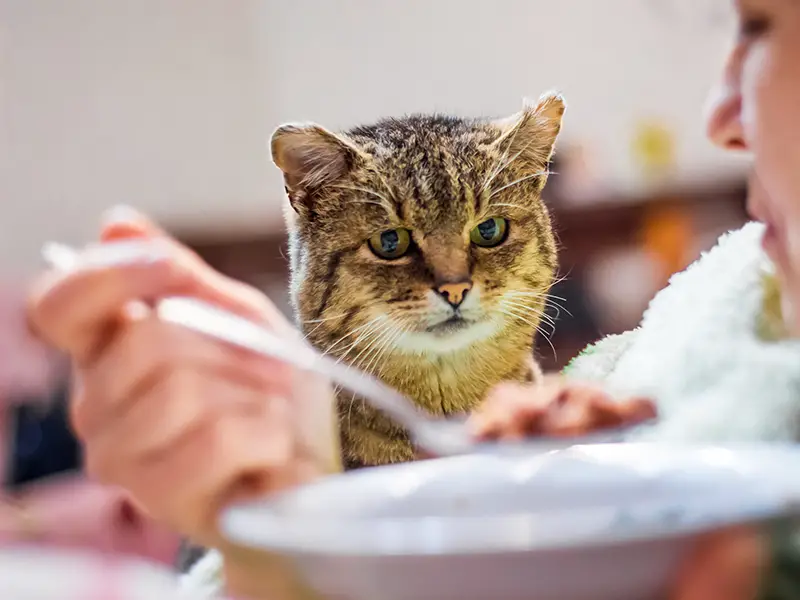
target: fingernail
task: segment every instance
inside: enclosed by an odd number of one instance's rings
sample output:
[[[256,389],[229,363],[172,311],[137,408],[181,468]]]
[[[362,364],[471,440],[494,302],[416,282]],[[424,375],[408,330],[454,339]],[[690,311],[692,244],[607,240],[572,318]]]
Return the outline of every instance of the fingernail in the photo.
[[[106,226],[121,223],[133,223],[142,221],[143,215],[138,211],[127,205],[117,205],[107,210],[103,215],[101,221],[103,226]]]

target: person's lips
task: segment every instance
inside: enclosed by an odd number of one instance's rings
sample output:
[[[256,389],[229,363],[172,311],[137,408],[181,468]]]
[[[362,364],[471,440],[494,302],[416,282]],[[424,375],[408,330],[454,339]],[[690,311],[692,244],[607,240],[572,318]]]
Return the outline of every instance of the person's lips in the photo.
[[[782,249],[781,232],[770,206],[769,199],[757,176],[753,174],[750,179],[748,188],[747,211],[752,218],[761,222],[766,226],[761,242],[763,249],[772,260],[779,262],[782,255]]]
[[[761,245],[764,250],[773,260],[777,257],[779,248],[780,248],[778,232],[775,226],[769,223],[765,223],[765,230],[761,240]]]

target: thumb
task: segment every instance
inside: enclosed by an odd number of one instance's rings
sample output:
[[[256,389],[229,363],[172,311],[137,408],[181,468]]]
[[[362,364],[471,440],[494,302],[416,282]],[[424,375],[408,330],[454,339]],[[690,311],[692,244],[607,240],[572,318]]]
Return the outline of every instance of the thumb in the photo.
[[[144,239],[167,236],[167,234],[147,217],[138,211],[130,207],[122,205],[111,209],[103,215],[100,233],[100,241],[105,242],[132,239]]]

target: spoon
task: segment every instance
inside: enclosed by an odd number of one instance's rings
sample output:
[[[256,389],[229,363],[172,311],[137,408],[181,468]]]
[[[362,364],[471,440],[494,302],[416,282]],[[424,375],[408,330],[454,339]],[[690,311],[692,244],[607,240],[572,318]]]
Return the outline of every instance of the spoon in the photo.
[[[445,456],[470,453],[477,450],[496,451],[505,448],[521,448],[545,451],[580,444],[617,441],[629,427],[611,430],[598,434],[568,438],[540,438],[519,444],[477,442],[470,433],[465,421],[433,418],[416,406],[411,400],[367,373],[361,372],[321,354],[303,343],[282,339],[267,329],[239,316],[197,299],[182,297],[162,299],[156,306],[156,313],[163,321],[178,325],[236,346],[283,362],[305,371],[321,375],[339,386],[359,396],[406,429],[417,447],[435,456]],[[63,270],[71,269],[78,262],[78,253],[71,247],[58,243],[47,243],[42,250],[43,259],[52,267]]]

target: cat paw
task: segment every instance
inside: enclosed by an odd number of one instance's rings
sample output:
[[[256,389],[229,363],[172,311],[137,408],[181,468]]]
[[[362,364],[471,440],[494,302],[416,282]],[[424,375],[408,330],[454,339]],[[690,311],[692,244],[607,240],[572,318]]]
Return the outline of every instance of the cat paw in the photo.
[[[521,440],[527,437],[546,436],[579,436],[606,429],[632,425],[654,418],[657,414],[654,402],[644,398],[615,399],[598,386],[568,381],[560,377],[548,377],[543,382],[535,384],[506,383],[494,388],[485,402],[471,415],[468,423],[474,436],[479,440]]]

